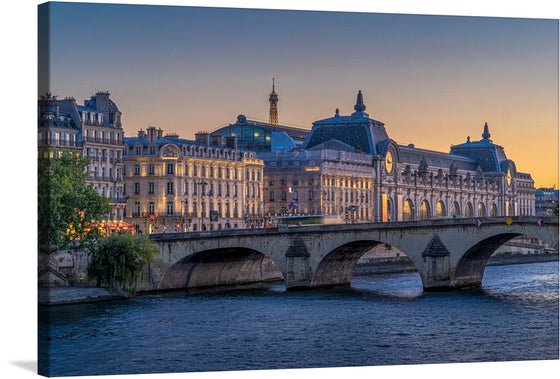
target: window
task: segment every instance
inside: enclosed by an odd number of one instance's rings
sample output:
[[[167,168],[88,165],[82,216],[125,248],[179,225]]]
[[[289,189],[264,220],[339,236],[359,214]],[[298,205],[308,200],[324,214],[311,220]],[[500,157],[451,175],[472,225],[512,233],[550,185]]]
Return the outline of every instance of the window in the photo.
[[[154,146],[150,146],[149,152],[150,150],[150,155],[155,155],[156,153],[155,148]]]
[[[140,175],[140,165],[136,164],[134,167],[134,175]]]
[[[283,201],[286,201],[286,191],[284,191],[286,190],[282,191],[282,195],[281,197]]]
[[[270,202],[274,202],[275,200],[275,193],[274,191],[270,191],[269,196],[269,200]]]
[[[137,201],[135,203],[134,201],[133,217],[139,217],[140,215],[140,203],[141,202]]]
[[[135,151],[136,155],[140,155],[141,153],[141,147],[136,147]]]
[[[198,176],[198,167],[197,165],[193,165],[193,176],[196,177]]]
[[[174,183],[172,182],[167,182],[167,194],[174,194]]]
[[[212,165],[210,168],[210,177],[213,178],[214,178],[214,168]]]
[[[149,182],[148,185],[148,194],[154,194],[155,186],[154,182]]]
[[[173,202],[167,202],[167,215],[169,216],[173,216],[174,210],[174,206]]]
[[[175,167],[174,163],[167,163],[166,167],[166,171],[167,175],[174,175],[174,167]]]
[[[189,183],[187,182],[185,182],[185,195],[189,195]]]
[[[148,167],[148,175],[154,175],[154,164],[149,164]]]
[[[139,182],[135,182],[134,185],[134,195],[139,195],[140,193],[140,184]]]
[[[149,202],[148,205],[148,213],[149,215],[153,215],[154,213],[155,205],[154,207],[154,202]]]

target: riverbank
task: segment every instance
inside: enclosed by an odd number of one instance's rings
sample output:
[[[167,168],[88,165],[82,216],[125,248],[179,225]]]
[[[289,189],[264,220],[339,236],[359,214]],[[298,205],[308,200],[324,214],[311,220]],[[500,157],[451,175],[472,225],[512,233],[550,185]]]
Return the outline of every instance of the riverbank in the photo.
[[[102,301],[127,299],[131,297],[129,294],[117,291],[110,291],[106,289],[96,287],[76,286],[62,287],[38,288],[38,299],[39,305],[44,305],[49,306],[101,302]],[[370,262],[356,265],[353,275],[360,276],[392,273],[411,272],[417,270],[407,257],[400,257],[398,258],[380,258],[371,260]],[[488,266],[507,265],[557,261],[559,260],[559,254],[533,254],[529,255],[517,254],[505,254],[490,258]]]
[[[116,291],[110,291],[104,288],[76,286],[70,286],[66,287],[38,288],[38,301],[39,305],[60,305],[88,303],[111,300],[117,300],[126,299],[130,297],[128,294]]]

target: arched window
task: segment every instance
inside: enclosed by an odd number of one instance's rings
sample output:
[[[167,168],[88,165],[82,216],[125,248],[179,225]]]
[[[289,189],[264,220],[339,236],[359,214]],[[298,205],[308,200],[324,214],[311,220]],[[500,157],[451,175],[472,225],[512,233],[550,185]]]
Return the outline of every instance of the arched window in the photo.
[[[490,209],[490,217],[496,217],[498,216],[497,207],[495,203],[492,203]]]
[[[430,206],[427,200],[423,200],[420,207],[419,215],[419,219],[422,220],[426,220],[430,218]]]
[[[408,199],[404,201],[403,206],[402,217],[403,221],[409,221],[413,220],[413,216],[414,206],[411,200]]]
[[[445,205],[442,201],[438,201],[436,205],[436,218],[441,218],[446,216],[446,212]]]
[[[450,215],[454,218],[460,216],[461,214],[460,208],[459,204],[455,201],[454,201],[451,206],[451,211]]]
[[[486,217],[486,208],[484,204],[479,202],[477,212],[479,217]]]
[[[390,222],[393,218],[393,209],[392,200],[393,199],[389,198],[387,200],[387,221]]]
[[[465,207],[465,217],[468,218],[472,218],[474,216],[473,213],[473,208],[471,203],[469,202],[468,201]]]

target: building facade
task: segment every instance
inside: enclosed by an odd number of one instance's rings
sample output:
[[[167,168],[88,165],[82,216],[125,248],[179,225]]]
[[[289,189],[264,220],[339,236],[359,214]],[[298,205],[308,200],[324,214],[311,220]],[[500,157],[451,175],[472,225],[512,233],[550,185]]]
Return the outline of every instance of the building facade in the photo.
[[[124,186],[123,173],[124,133],[121,120],[121,113],[116,105],[110,98],[109,92],[99,91],[88,100],[84,101],[84,105],[77,107],[82,126],[83,155],[91,160],[89,171],[88,181],[98,193],[109,198],[112,206],[112,220],[123,221],[125,203],[123,195]]]
[[[64,100],[63,102],[50,94],[47,94],[39,99],[38,106],[38,153],[40,158],[51,158],[58,157],[64,151],[68,151],[74,154],[82,154],[81,128],[81,123],[77,113],[65,106],[70,101]]]
[[[545,217],[553,217],[558,215],[559,193],[560,191],[554,188],[539,188],[535,193],[535,215]]]
[[[154,127],[148,127],[146,131],[139,131],[137,137],[124,139],[126,148],[124,155],[125,171],[126,221],[134,224],[138,232],[142,233],[216,230],[234,228],[262,227],[264,222],[263,213],[263,161],[257,158],[255,153],[237,149],[236,137],[222,138],[218,136],[213,138],[206,132],[197,133],[194,141],[182,139],[173,134],[163,135],[163,131]]]
[[[39,98],[38,142],[39,155],[45,158],[59,156],[63,150],[78,154],[90,159],[88,182],[97,193],[109,198],[112,209],[107,218],[114,221],[122,221],[124,208],[122,169],[122,157],[124,149],[123,132],[121,121],[121,115],[115,103],[109,99],[110,94],[106,92],[98,92],[88,100],[84,101],[84,105],[78,105],[73,97],[68,97],[60,100],[49,94]]]
[[[428,150],[409,145],[400,145],[389,137],[384,123],[373,119],[367,114],[361,91],[359,91],[353,113],[344,117],[337,108],[334,116],[314,122],[311,131],[300,130],[302,136],[306,134],[305,140],[296,146],[257,145],[248,138],[242,148],[254,150],[265,163],[264,175],[265,209],[266,214],[314,214],[342,216],[347,220],[385,222],[443,218],[530,215],[535,215],[534,182],[529,174],[518,171],[514,162],[506,157],[504,148],[491,140],[488,124],[483,125],[482,139],[453,145],[449,153]],[[251,136],[259,125],[252,125],[238,118],[238,122],[217,130],[214,134]]]

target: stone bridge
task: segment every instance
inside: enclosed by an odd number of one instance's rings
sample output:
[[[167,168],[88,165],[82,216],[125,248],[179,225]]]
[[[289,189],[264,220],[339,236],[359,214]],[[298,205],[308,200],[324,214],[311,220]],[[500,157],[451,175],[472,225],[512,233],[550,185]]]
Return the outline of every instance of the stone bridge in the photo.
[[[558,251],[558,218],[510,217],[513,222],[508,225],[505,217],[493,218],[480,218],[481,223],[478,227],[475,219],[447,219],[404,222],[306,226],[244,230],[231,230],[162,234],[154,234],[149,237],[160,246],[161,252],[146,270],[140,290],[180,289],[248,283],[283,278],[288,289],[349,285],[355,264],[362,255],[376,245],[382,243],[396,247],[408,256],[419,272],[425,290],[450,289],[481,285],[485,267],[490,257],[498,247],[516,236],[524,235],[539,239]],[[540,226],[539,220],[545,221]]]

